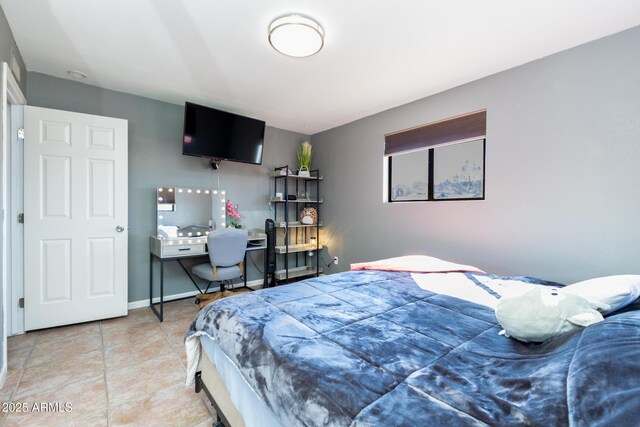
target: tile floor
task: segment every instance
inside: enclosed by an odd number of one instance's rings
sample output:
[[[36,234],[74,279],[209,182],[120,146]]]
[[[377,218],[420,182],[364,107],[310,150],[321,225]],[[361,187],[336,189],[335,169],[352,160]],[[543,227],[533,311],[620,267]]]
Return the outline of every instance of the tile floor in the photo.
[[[199,397],[191,387],[184,387],[186,363],[183,336],[198,310],[192,299],[169,302],[164,306],[165,320],[162,324],[148,308],[133,310],[125,317],[32,332],[22,335],[8,338],[8,360],[9,370],[4,386],[0,391],[0,405],[9,402],[29,405],[30,413],[0,412],[0,425],[13,426],[147,426],[212,426],[214,412],[203,393]],[[59,412],[33,411],[33,404],[61,402]],[[71,404],[71,411],[63,412],[66,402]]]

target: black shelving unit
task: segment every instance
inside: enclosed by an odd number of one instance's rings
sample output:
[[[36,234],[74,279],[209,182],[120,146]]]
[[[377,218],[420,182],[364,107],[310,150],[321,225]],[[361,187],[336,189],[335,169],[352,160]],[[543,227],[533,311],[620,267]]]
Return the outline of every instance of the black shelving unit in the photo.
[[[318,276],[321,272],[319,251],[321,248],[319,238],[319,232],[322,225],[320,206],[323,202],[320,189],[320,183],[323,179],[318,169],[311,170],[308,177],[291,174],[288,175],[289,165],[274,168],[273,177],[273,193],[270,200],[274,207],[274,219],[276,230],[276,282],[288,282],[292,279],[314,276]],[[314,207],[317,214],[317,223],[312,225],[302,224],[299,220],[300,215],[305,207]],[[304,189],[305,199],[299,199],[301,189]],[[279,192],[283,193],[282,199],[278,200],[275,196]],[[316,236],[315,246],[310,243],[310,238]],[[296,200],[289,200],[288,196],[296,196]],[[283,175],[281,171],[288,171]]]

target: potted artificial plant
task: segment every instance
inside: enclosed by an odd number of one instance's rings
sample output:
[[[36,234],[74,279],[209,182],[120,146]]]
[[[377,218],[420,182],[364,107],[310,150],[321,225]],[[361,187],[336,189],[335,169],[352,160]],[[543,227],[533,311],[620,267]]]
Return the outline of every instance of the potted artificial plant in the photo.
[[[310,176],[310,172],[312,157],[312,145],[306,141],[302,143],[300,148],[296,151],[298,163],[298,176]]]

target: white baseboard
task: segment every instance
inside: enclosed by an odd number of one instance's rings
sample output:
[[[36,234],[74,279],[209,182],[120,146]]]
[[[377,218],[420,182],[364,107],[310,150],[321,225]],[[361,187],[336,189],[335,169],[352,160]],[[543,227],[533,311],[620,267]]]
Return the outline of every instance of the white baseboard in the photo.
[[[183,293],[164,296],[163,300],[165,303],[174,300],[186,298],[197,295],[200,292],[196,290]],[[150,306],[148,298],[143,300],[135,301],[128,303],[128,310],[146,307]],[[262,287],[263,281],[259,279],[258,280],[248,281],[247,286],[253,289],[259,289]],[[153,298],[153,303],[155,304],[160,302],[160,297],[155,297],[157,298]]]

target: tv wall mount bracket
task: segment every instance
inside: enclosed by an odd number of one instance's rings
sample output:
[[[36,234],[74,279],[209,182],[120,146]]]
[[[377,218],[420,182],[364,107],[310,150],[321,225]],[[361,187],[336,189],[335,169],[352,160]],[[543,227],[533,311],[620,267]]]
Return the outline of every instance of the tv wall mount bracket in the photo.
[[[211,159],[210,163],[212,171],[213,170],[218,170],[222,161],[222,159]]]

